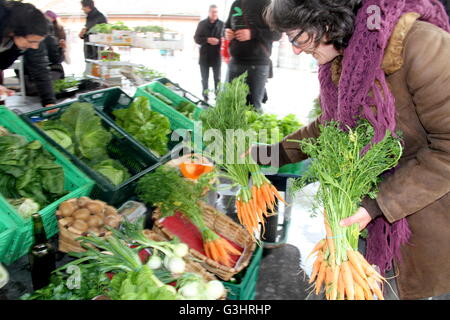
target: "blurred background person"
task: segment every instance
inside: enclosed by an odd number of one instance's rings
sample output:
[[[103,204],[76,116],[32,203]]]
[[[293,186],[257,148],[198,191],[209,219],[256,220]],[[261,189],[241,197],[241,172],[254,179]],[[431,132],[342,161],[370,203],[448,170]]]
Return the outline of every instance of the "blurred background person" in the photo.
[[[263,113],[262,105],[265,94],[265,86],[270,73],[272,47],[273,41],[277,41],[281,39],[281,33],[272,31],[263,16],[265,8],[270,4],[270,0],[237,0],[233,2],[225,27],[225,38],[231,42],[229,47],[231,58],[228,68],[227,81],[231,81],[235,78],[246,72],[248,73],[247,82],[249,86],[250,92],[248,99],[249,103],[253,105],[257,112]]]
[[[209,96],[209,73],[211,67],[213,72],[215,90],[216,91],[221,80],[221,47],[224,28],[224,22],[218,19],[218,9],[216,5],[211,5],[209,8],[209,13],[207,18],[199,22],[194,37],[195,42],[200,46],[199,62],[202,80],[203,96],[204,100],[208,102]]]
[[[98,55],[96,47],[85,44],[90,40],[88,38],[89,30],[93,27],[98,24],[107,23],[106,17],[96,8],[93,0],[82,0],[81,3],[83,12],[87,15],[85,27],[81,31],[79,34],[79,37],[84,40],[85,43],[84,47],[85,59],[94,59],[94,60],[98,59]]]
[[[56,102],[51,79],[50,72],[48,67],[49,63],[46,53],[42,48],[41,42],[45,39],[49,31],[49,23],[44,14],[31,4],[14,1],[8,1],[0,0],[0,70],[4,70],[8,68],[22,55],[27,54],[28,71],[30,75],[36,82],[37,88],[41,98],[41,102],[43,106],[51,106]],[[0,96],[11,96],[15,92],[0,85]]]

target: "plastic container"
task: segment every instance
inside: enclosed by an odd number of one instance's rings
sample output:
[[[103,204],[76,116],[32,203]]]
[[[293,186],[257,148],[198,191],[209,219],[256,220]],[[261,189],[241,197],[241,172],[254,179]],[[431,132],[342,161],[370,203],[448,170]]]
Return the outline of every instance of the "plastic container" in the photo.
[[[134,223],[141,218],[147,213],[147,209],[144,203],[139,202],[135,201],[128,201],[122,205],[118,210],[118,213],[122,216],[128,221],[132,223]]]
[[[80,94],[79,100],[93,104],[99,114],[104,118],[108,120],[118,127],[114,119],[113,111],[124,108],[128,108],[134,99],[127,94],[119,87],[112,88],[108,88],[81,95]],[[141,149],[142,152],[161,161],[169,160],[171,151],[175,151],[182,147],[180,143],[181,137],[172,131],[169,137],[169,141],[168,145],[169,153],[165,155],[156,155],[144,145],[135,139],[130,134],[129,136],[137,146]],[[144,96],[150,100],[151,109],[167,117],[167,115],[160,112],[158,107],[161,103],[160,100],[152,96]],[[182,129],[188,130],[185,128],[178,128],[171,123],[171,130]],[[186,132],[181,131],[180,135],[186,134]],[[172,136],[174,139],[176,141],[172,141]]]
[[[103,200],[113,206],[119,206],[133,195],[136,181],[145,174],[154,170],[160,166],[160,161],[148,152],[144,152],[140,146],[138,146],[132,138],[108,119],[103,118],[101,114],[97,113],[102,119],[102,124],[108,131],[113,130],[114,132],[111,142],[106,146],[109,157],[119,162],[126,167],[131,175],[129,179],[117,186],[112,184],[108,179],[91,168],[80,159],[63,148],[53,140],[30,119],[36,116],[43,119],[50,119],[59,118],[74,101],[35,111],[21,115],[24,120],[28,122],[39,135],[43,137],[65,155],[79,168],[95,181],[95,186],[92,191],[91,198]],[[57,109],[59,110],[50,114],[46,114],[47,111]]]
[[[153,108],[160,113],[168,117],[171,123],[171,127],[174,129],[183,129],[194,130],[194,120],[199,120],[200,115],[203,109],[197,106],[193,115],[194,119],[193,121],[177,111],[174,107],[178,105],[179,103],[184,102],[192,103],[193,102],[177,94],[168,88],[158,81],[155,81],[151,83],[146,85],[140,86],[136,92],[135,96],[145,96],[149,98]],[[173,106],[171,106],[166,103],[153,95],[147,91],[148,87],[149,89],[162,95],[172,102]]]
[[[55,214],[60,203],[71,198],[75,198],[89,195],[93,187],[94,183],[55,148],[41,136],[33,130],[13,112],[4,107],[0,107],[0,125],[12,132],[26,137],[29,141],[36,140],[40,141],[45,149],[51,153],[55,158],[55,162],[59,164],[63,167],[65,179],[64,187],[68,194],[39,211],[42,216],[47,237],[50,238],[58,232],[57,220]],[[32,243],[32,224],[31,219],[23,219],[7,201],[4,197],[0,195],[0,220],[5,221],[2,215],[6,215],[10,220],[14,222],[16,229],[10,245],[3,257],[2,262],[9,264],[27,253]]]
[[[254,300],[256,293],[256,286],[258,279],[260,268],[260,263],[262,258],[263,248],[258,246],[254,253],[251,261],[249,265],[246,270],[244,270],[245,273],[241,280],[240,284],[235,284],[228,281],[223,283],[225,287],[228,291],[227,298],[229,300]]]

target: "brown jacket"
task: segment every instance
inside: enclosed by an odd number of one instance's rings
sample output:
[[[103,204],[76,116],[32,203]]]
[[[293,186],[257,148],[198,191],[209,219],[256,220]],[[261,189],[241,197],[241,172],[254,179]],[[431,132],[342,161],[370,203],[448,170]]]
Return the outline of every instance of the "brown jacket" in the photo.
[[[403,16],[397,25],[386,50],[382,66],[387,76],[388,83],[395,98],[397,129],[402,131],[405,144],[403,156],[396,172],[380,183],[376,201],[367,201],[363,205],[373,217],[383,214],[390,223],[406,217],[412,233],[409,243],[402,247],[402,261],[394,263],[398,275],[397,283],[401,299],[416,299],[440,295],[450,292],[450,34],[433,25],[417,20],[418,16],[414,12]],[[280,165],[306,159],[306,155],[300,151],[298,143],[286,141],[290,139],[298,140],[309,137],[318,137],[318,120],[285,138],[280,145]],[[333,81],[339,81],[339,58],[333,66]]]

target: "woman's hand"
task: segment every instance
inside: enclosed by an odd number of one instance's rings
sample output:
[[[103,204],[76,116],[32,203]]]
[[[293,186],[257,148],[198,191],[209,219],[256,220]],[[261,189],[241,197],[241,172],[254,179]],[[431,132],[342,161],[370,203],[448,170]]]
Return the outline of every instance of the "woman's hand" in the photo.
[[[368,224],[372,219],[366,209],[362,207],[360,207],[353,216],[350,217],[345,219],[341,220],[340,225],[343,227],[348,227],[356,223],[360,224],[359,225],[360,230],[363,230]]]
[[[14,95],[16,93],[12,90],[8,89],[5,87],[0,85],[0,100],[4,100],[6,97]]]

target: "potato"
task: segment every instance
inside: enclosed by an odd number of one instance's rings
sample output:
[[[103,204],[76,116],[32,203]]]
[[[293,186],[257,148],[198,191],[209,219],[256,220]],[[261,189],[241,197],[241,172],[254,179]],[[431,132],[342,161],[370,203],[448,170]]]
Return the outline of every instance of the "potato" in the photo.
[[[79,235],[83,235],[84,232],[81,232],[81,231],[77,229],[72,226],[69,226],[67,230],[72,233]]]
[[[68,217],[72,215],[78,208],[76,204],[73,202],[66,201],[60,204],[59,210],[61,213],[63,217]]]
[[[88,232],[92,232],[93,233],[97,236],[101,233],[100,232],[99,228],[94,227],[90,227],[88,230]]]
[[[88,209],[84,208],[80,209],[79,209],[73,213],[73,217],[78,220],[83,220],[87,221],[89,219],[90,215],[90,211]]]
[[[96,228],[101,226],[102,224],[103,226],[103,220],[99,217],[96,215],[91,215],[87,220],[89,227],[94,227]]]
[[[90,202],[92,200],[88,197],[80,197],[77,202],[79,207],[83,208],[87,205],[86,204]]]
[[[112,216],[107,216],[104,221],[105,221],[105,224],[113,228],[118,228],[119,225],[121,220],[121,217],[116,215],[110,215]]]
[[[102,222],[103,223],[106,216],[105,217],[105,212],[101,212],[95,215],[100,218]]]
[[[87,202],[86,207],[91,213],[95,214],[99,214],[103,212],[106,206],[96,201],[92,201],[88,203]]]
[[[57,210],[56,213],[57,218],[62,218],[63,216],[61,211],[59,210]]]
[[[62,226],[66,227],[67,226],[71,226],[75,220],[73,217],[66,217],[64,218],[59,220],[59,222]]]
[[[89,227],[87,223],[85,221],[81,220],[75,220],[72,225],[71,227],[78,230],[82,233],[86,232],[87,231]]]
[[[105,215],[108,216],[114,215],[118,215],[118,213],[116,209],[116,208],[113,207],[108,205],[108,206],[105,207]]]

